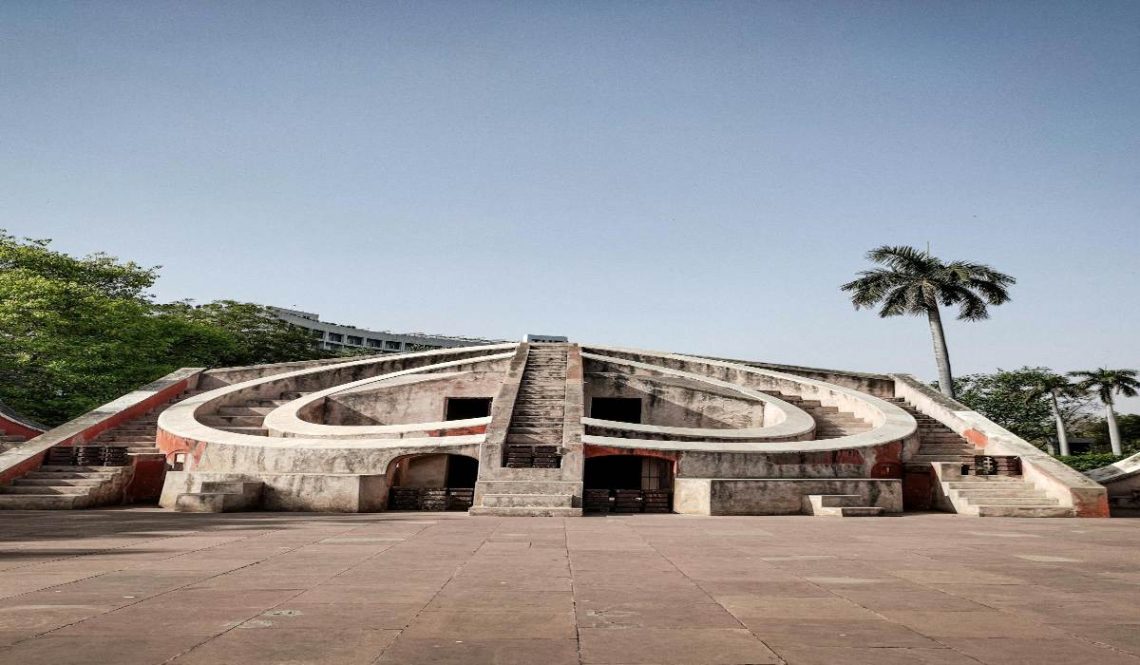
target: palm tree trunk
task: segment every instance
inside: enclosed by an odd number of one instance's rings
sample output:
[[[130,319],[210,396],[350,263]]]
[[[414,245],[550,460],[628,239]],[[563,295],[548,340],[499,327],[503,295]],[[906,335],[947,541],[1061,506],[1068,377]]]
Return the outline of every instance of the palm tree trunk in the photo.
[[[955,398],[955,394],[948,350],[939,309],[937,302],[931,294],[926,295],[928,319],[933,341],[935,359],[938,367],[939,381],[939,387],[942,393],[951,399]]]
[[[1056,392],[1051,391],[1050,394],[1052,411],[1055,419],[1057,435],[1061,456],[1070,456],[1070,450],[1065,423],[1062,417],[1059,407]]]
[[[1119,430],[1112,402],[1105,402],[1106,415],[1106,419],[1108,426],[1111,449],[1113,454],[1117,456],[1122,456],[1122,447]]]

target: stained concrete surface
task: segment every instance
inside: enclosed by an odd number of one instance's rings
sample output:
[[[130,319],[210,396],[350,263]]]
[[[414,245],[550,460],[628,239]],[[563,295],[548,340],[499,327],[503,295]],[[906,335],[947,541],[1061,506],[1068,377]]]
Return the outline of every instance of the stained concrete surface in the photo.
[[[5,665],[68,664],[396,664],[401,663],[529,665],[862,664],[1140,664],[1140,522],[1132,520],[1043,520],[979,519],[937,514],[886,518],[619,516],[591,518],[475,518],[454,514],[176,514],[147,509],[0,514],[0,663]]]

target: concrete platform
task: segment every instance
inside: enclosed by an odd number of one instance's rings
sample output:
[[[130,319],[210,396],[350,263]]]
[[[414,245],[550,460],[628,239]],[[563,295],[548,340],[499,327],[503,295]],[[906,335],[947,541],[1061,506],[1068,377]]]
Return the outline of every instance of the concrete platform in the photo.
[[[929,513],[879,520],[823,520],[810,517],[714,517],[638,515],[566,519],[473,517],[456,513],[322,514],[284,513],[180,514],[146,509],[0,513],[0,665],[115,663],[119,665],[317,663],[344,665],[424,663],[719,665],[786,663],[790,665],[1091,663],[1140,665],[1140,523],[1132,520],[987,519]]]

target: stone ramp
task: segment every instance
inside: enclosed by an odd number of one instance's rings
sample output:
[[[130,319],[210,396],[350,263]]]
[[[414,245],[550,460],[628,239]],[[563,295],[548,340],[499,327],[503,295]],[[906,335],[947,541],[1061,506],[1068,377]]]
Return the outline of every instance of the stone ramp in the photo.
[[[0,486],[0,510],[66,510],[119,504],[124,501],[126,488],[134,476],[137,464],[143,460],[164,465],[165,457],[156,445],[157,422],[159,413],[170,406],[198,392],[191,390],[180,393],[171,400],[102,432],[89,441],[71,446],[58,445],[47,450],[41,465],[15,478],[7,486]]]

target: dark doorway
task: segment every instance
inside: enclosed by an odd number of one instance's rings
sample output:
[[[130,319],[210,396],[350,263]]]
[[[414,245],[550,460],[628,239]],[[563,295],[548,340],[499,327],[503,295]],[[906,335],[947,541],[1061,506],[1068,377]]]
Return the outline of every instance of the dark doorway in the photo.
[[[603,489],[607,490],[624,489],[641,489],[642,467],[642,457],[631,455],[612,455],[585,459],[584,484],[585,489]]]
[[[664,459],[633,455],[608,455],[585,459],[583,506],[585,511],[595,513],[667,513],[672,511],[672,461]]]
[[[473,458],[459,455],[449,455],[447,462],[447,486],[450,488],[474,488],[476,482],[478,471],[478,461]]]
[[[482,418],[490,415],[492,398],[459,398],[453,397],[446,400],[445,420],[449,421]]]
[[[641,423],[641,398],[593,397],[591,403],[591,418],[629,423]]]

